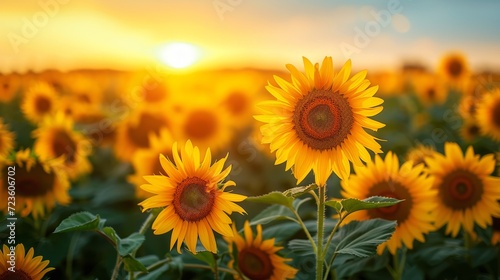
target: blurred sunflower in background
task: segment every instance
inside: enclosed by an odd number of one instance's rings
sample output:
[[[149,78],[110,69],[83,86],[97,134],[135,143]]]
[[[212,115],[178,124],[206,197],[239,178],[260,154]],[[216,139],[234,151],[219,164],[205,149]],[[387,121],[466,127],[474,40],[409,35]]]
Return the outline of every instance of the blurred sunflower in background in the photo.
[[[321,66],[317,64],[313,65],[307,58],[303,58],[305,70],[305,75],[297,70],[294,65],[286,65],[291,74],[291,83],[277,76],[274,77],[278,87],[269,84],[266,88],[276,99],[259,103],[259,107],[263,110],[263,114],[255,116],[257,120],[266,123],[260,128],[263,135],[262,143],[268,143],[272,152],[276,151],[276,164],[280,164],[286,161],[286,171],[293,167],[294,175],[299,183],[307,176],[310,171],[314,171],[316,184],[324,186],[332,171],[343,180],[350,175],[350,162],[357,166],[362,166],[362,161],[367,162],[371,160],[368,150],[378,153],[382,153],[381,146],[376,141],[377,139],[366,132],[365,128],[376,131],[385,125],[368,117],[381,113],[383,100],[373,96],[377,92],[378,86],[370,87],[370,82],[365,79],[367,71],[362,71],[350,78],[351,66],[351,60],[347,61],[338,73],[334,73],[332,57],[325,57]]]
[[[4,123],[3,118],[0,117],[0,162],[5,160],[6,158],[14,147],[15,143],[14,138],[15,140],[15,134],[9,130],[9,127]]]
[[[477,122],[474,118],[470,119],[465,119],[460,129],[460,134],[461,136],[465,141],[470,143],[475,141],[481,134],[481,131],[479,126]]]
[[[55,269],[47,266],[49,265],[49,260],[42,261],[43,257],[39,256],[34,257],[34,249],[30,248],[26,254],[24,244],[17,244],[13,253],[15,254],[15,272],[9,270],[10,266],[9,267],[10,256],[12,253],[7,245],[4,244],[0,253],[0,279],[11,280],[41,280],[47,273]]]
[[[22,84],[21,77],[20,75],[13,73],[9,74],[0,74],[0,102],[5,102],[5,103],[9,102],[14,99],[21,88]]]
[[[59,108],[59,95],[50,85],[46,83],[38,82],[29,87],[24,94],[21,106],[21,109],[26,118],[33,123],[37,124],[42,121],[44,117],[55,114]]]
[[[412,80],[412,86],[417,95],[422,102],[422,103],[427,105],[434,104],[442,104],[446,101],[448,90],[446,86],[439,77],[426,73],[428,74],[420,74],[416,76]]]
[[[170,120],[165,113],[158,112],[154,110],[147,110],[145,107],[136,111],[131,112],[117,125],[114,149],[117,158],[124,161],[130,161],[137,150],[151,147],[150,146],[150,140],[153,135],[159,135],[160,131],[164,129],[169,129],[171,124]]]
[[[353,213],[346,217],[346,222],[354,220],[365,220],[377,218],[397,221],[396,230],[389,240],[379,245],[377,250],[380,255],[386,247],[393,256],[403,245],[412,250],[414,240],[425,242],[424,235],[436,229],[433,224],[435,217],[433,212],[437,206],[435,198],[437,191],[432,189],[432,179],[423,172],[424,164],[414,165],[413,161],[407,161],[400,166],[397,155],[389,151],[384,160],[376,154],[374,162],[368,162],[366,166],[354,166],[355,175],[351,175],[350,179],[341,181],[342,188],[341,193],[343,197],[363,199],[374,196],[390,197],[405,201],[393,206],[360,211]]]
[[[29,148],[24,150],[17,151],[13,160],[7,161],[1,169],[2,179],[7,173],[7,166],[14,166],[16,174],[16,210],[20,211],[21,216],[25,217],[31,213],[35,219],[39,218],[43,218],[46,213],[51,211],[56,204],[66,205],[71,201],[68,192],[70,185],[67,175],[64,171],[63,162],[63,158],[48,160],[43,160],[37,159],[31,152]],[[7,211],[7,195],[2,195],[2,202],[0,208],[5,214]],[[3,193],[7,193],[7,181],[3,179],[0,183],[0,189]]]
[[[131,78],[124,90],[124,99],[127,104],[133,108],[138,107],[149,106],[153,105],[156,107],[161,107],[169,100],[170,96],[170,90],[167,85],[165,81],[162,79],[152,77],[143,73],[138,73]]]
[[[480,128],[481,134],[489,136],[495,140],[500,142],[500,89],[497,88],[489,94],[485,94],[477,106],[477,120]]]
[[[457,52],[453,52],[447,54],[442,57],[439,63],[438,68],[438,72],[441,77],[452,87],[457,88],[463,90],[464,85],[466,84],[470,77],[471,73],[468,62],[466,58],[462,53]]]
[[[128,176],[127,180],[135,186],[135,197],[142,200],[149,197],[151,194],[143,190],[140,186],[148,182],[142,177],[149,175],[162,175],[164,172],[157,155],[162,154],[168,158],[172,158],[171,148],[174,142],[171,134],[167,129],[163,129],[158,136],[156,135],[152,135],[150,140],[151,144],[149,148],[142,149],[138,149],[133,156],[131,162],[134,172],[134,173]]]
[[[416,146],[409,149],[406,154],[406,161],[411,161],[413,164],[415,166],[419,164],[424,164],[424,166],[426,166],[425,159],[429,157],[433,157],[436,152],[434,148],[430,146],[428,146],[421,144],[416,145]]]
[[[66,91],[64,97],[64,102],[60,105],[62,110],[68,113],[68,114],[76,123],[88,123],[100,118],[102,115],[103,92],[99,85],[92,81],[89,77],[82,74],[72,74],[64,80],[66,85],[65,84]]]
[[[474,234],[474,223],[484,228],[492,224],[492,216],[500,216],[500,205],[498,202],[500,199],[500,178],[489,175],[495,170],[495,163],[494,156],[491,154],[481,157],[475,154],[473,149],[470,145],[464,155],[459,145],[456,143],[447,142],[445,145],[445,154],[436,154],[433,158],[426,158],[429,174],[435,178],[433,187],[437,192],[437,197],[439,201],[436,211],[436,225],[439,229],[446,224],[446,234],[450,234],[455,238],[462,227],[468,234]]]
[[[172,121],[172,131],[175,140],[183,143],[189,140],[203,152],[210,148],[213,153],[225,152],[234,135],[234,131],[230,128],[230,124],[228,114],[216,108],[207,105],[208,103],[201,105],[201,101],[195,104],[184,106],[182,110]]]
[[[35,139],[34,148],[35,153],[43,160],[49,160],[61,157],[65,160],[63,166],[71,181],[90,172],[92,168],[88,158],[92,151],[92,146],[90,141],[81,133],[75,130],[72,119],[65,117],[63,113],[59,113],[54,116],[48,117],[43,120],[37,129],[31,133]]]
[[[218,106],[222,108],[228,112],[229,121],[231,126],[236,128],[239,131],[248,127],[253,120],[252,116],[255,114],[255,104],[260,95],[259,94],[260,90],[265,84],[263,77],[254,72],[247,71],[230,74],[226,74],[215,86],[214,90],[217,97]]]
[[[187,141],[179,155],[177,143],[172,144],[172,152],[173,162],[160,154],[160,163],[166,175],[159,175],[145,176],[144,179],[150,183],[142,185],[142,189],[154,195],[139,203],[143,211],[154,208],[164,208],[156,218],[152,226],[155,234],[159,235],[173,230],[170,243],[170,251],[177,241],[177,250],[180,254],[183,241],[192,253],[196,253],[196,246],[198,238],[206,250],[216,253],[217,247],[213,230],[224,236],[233,236],[230,226],[232,222],[229,216],[232,212],[246,213],[244,209],[234,203],[243,201],[247,196],[225,192],[226,187],[235,186],[234,181],[221,182],[230,174],[231,166],[223,170],[227,156],[212,165],[210,149],[207,150],[202,160],[199,148],[192,145],[191,141]]]
[[[285,263],[292,260],[281,257],[278,253],[284,247],[275,246],[275,239],[263,239],[262,232],[262,227],[259,223],[257,226],[257,233],[255,237],[248,221],[244,222],[244,235],[240,235],[236,229],[235,225],[232,226],[233,236],[224,238],[228,242],[229,252],[232,259],[228,264],[228,267],[235,269],[249,279],[268,279],[272,280],[293,279],[298,271],[298,270]],[[234,276],[235,279],[243,279],[238,276]]]

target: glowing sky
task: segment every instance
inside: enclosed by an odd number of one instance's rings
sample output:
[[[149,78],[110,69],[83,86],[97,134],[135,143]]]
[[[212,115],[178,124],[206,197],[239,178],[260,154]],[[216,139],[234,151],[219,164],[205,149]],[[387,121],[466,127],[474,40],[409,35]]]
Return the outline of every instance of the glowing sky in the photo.
[[[416,1],[404,0],[348,1],[318,0],[312,1],[290,0],[207,0],[199,1],[147,0],[143,1],[129,0],[88,1],[74,0],[41,0],[37,1],[3,1],[0,13],[0,71],[5,72],[47,69],[101,68],[136,69],[159,62],[160,46],[173,41],[188,42],[201,48],[201,60],[194,65],[199,68],[242,67],[282,68],[285,63],[299,64],[303,55],[317,61],[326,55],[332,55],[335,60],[353,59],[353,63],[364,68],[399,67],[403,61],[418,61],[429,67],[434,67],[441,56],[448,51],[458,50],[466,54],[472,66],[477,69],[500,69],[500,16],[500,1],[493,0],[477,1]]]

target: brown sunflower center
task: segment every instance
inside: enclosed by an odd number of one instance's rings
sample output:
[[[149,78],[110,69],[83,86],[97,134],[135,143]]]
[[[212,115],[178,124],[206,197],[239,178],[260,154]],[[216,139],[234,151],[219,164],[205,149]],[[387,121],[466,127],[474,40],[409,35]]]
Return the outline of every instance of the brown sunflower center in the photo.
[[[244,112],[247,107],[249,106],[248,101],[245,95],[238,91],[236,91],[232,93],[226,98],[225,103],[230,112],[234,115],[238,115]]]
[[[144,148],[149,147],[149,137],[151,133],[158,135],[162,127],[167,127],[167,123],[164,119],[159,116],[147,113],[142,113],[140,117],[139,121],[136,126],[129,126],[127,129],[127,135],[136,146]]]
[[[65,163],[71,164],[75,162],[76,158],[77,149],[77,145],[67,132],[63,130],[57,130],[54,134],[52,145],[52,149],[56,157],[60,156],[65,155]]]
[[[446,175],[439,186],[439,194],[441,199],[445,205],[456,210],[460,210],[472,207],[480,200],[484,191],[483,183],[479,177],[467,170],[457,169]]]
[[[10,86],[8,82],[3,82],[2,85],[3,88],[6,92],[8,90]]]
[[[184,125],[184,131],[188,138],[192,139],[196,139],[200,140],[205,139],[211,136],[216,132],[218,125],[217,119],[215,115],[209,111],[201,109],[191,112],[186,121]]]
[[[434,99],[436,96],[436,92],[435,88],[431,87],[432,88],[428,88],[427,92],[427,96],[431,99]]]
[[[38,96],[35,101],[35,109],[38,113],[42,114],[50,111],[52,106],[51,102],[47,97],[43,96]]]
[[[498,217],[493,217],[492,220],[493,220],[492,227],[494,231],[499,232],[500,230],[500,218]]]
[[[404,201],[392,206],[373,209],[368,210],[368,215],[372,218],[380,218],[390,220],[396,220],[400,224],[404,222],[410,215],[411,210],[413,206],[413,198],[407,189],[402,185],[398,182],[390,181],[383,181],[376,184],[371,187],[368,196],[378,196],[389,197],[397,199],[404,199]]]
[[[143,91],[143,97],[145,101],[151,103],[160,101],[167,97],[167,93],[166,88],[155,82],[151,87],[152,88],[144,88]]]
[[[460,76],[462,74],[463,70],[463,66],[461,61],[457,59],[452,59],[448,64],[448,72],[452,77],[456,78]]]
[[[77,95],[77,99],[81,102],[84,103],[91,104],[92,101],[91,100],[88,94],[86,93],[81,93]]]
[[[468,133],[471,136],[475,136],[479,135],[480,130],[478,125],[472,124],[467,127]]]
[[[239,252],[238,257],[238,266],[240,270],[244,275],[253,280],[263,280],[270,279],[273,273],[273,266],[269,254],[263,251],[258,248],[252,247],[247,247]]]
[[[207,181],[201,179],[197,177],[190,177],[185,179],[178,185],[174,195],[173,205],[176,212],[181,218],[182,220],[194,222],[202,219],[208,215],[212,211],[215,200],[215,190],[207,190]]]
[[[25,197],[38,197],[44,195],[53,189],[55,181],[55,177],[54,173],[46,173],[43,168],[40,164],[34,164],[29,171],[24,167],[16,166],[16,194]],[[3,174],[6,174],[6,167],[5,169]]]
[[[0,280],[32,280],[33,278],[28,274],[22,270],[16,269],[15,272],[10,271],[8,270],[0,274]]]
[[[493,122],[496,127],[500,127],[500,101],[497,101],[493,107],[492,112],[492,118]]]
[[[354,121],[353,113],[347,99],[337,92],[322,90],[313,90],[298,101],[294,112],[293,119],[296,133],[301,140],[312,149],[321,150],[331,149],[339,145],[345,140],[352,128]]]

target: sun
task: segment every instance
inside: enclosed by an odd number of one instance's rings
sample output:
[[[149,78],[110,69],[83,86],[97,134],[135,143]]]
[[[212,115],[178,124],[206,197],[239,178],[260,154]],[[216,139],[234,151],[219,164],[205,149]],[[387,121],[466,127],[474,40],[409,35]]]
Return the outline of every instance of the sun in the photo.
[[[160,50],[159,56],[162,62],[168,66],[176,69],[180,69],[185,68],[192,65],[199,60],[200,56],[200,52],[199,48],[193,45],[188,43],[179,42],[175,42],[164,45]]]

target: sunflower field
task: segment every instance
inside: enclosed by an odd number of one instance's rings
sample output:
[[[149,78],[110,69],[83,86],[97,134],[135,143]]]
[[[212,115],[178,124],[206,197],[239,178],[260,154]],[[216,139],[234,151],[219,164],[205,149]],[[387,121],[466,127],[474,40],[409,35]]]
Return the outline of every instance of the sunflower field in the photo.
[[[160,63],[141,71],[101,69],[44,70],[0,73],[0,279],[126,279],[131,280],[188,279],[500,279],[500,72],[475,70],[466,51],[442,52],[431,67],[409,62],[394,70],[371,69],[350,59],[339,60],[335,53],[324,53],[318,62],[297,53],[302,63],[275,65],[272,69],[251,67],[176,72]]]

